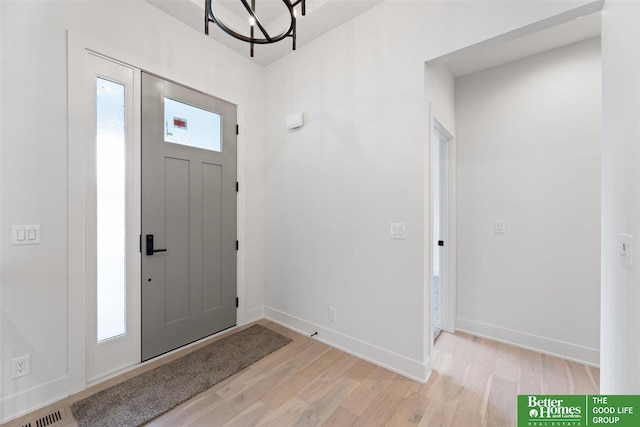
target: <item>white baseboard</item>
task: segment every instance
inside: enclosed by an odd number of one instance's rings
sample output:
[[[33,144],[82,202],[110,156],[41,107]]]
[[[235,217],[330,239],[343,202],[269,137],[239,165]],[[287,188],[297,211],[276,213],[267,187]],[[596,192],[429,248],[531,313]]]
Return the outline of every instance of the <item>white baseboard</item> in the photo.
[[[64,398],[68,397],[68,377],[66,375],[57,379],[6,397],[0,400],[0,424],[7,422],[54,403]]]
[[[428,377],[431,368],[429,359],[424,362],[417,361],[368,343],[307,321],[269,307],[264,307],[264,317],[283,326],[303,334],[309,335],[317,331],[318,333],[314,338],[326,344],[390,370],[413,380],[424,383]]]
[[[599,350],[530,334],[523,332],[500,327],[458,317],[456,320],[456,330],[523,348],[596,367],[599,367],[600,354]]]
[[[251,323],[261,319],[264,318],[264,307],[258,307],[258,308],[246,311],[245,314],[245,324]]]

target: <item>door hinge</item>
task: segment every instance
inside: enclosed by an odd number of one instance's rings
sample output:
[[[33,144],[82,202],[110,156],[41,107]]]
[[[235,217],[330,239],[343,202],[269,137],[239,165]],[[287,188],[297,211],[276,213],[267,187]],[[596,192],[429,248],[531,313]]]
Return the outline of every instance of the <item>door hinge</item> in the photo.
[[[142,250],[142,236],[140,233],[139,238],[139,251],[141,254]]]
[[[239,135],[239,126],[240,125],[236,124],[236,135]]]
[[[240,241],[236,240],[236,250],[239,250],[239,242]]]
[[[239,192],[239,182],[236,182],[236,192]]]
[[[236,297],[236,308],[240,307],[239,306],[239,299],[240,298]]]
[[[438,242],[438,246],[444,247],[444,242],[443,240],[439,240]]]

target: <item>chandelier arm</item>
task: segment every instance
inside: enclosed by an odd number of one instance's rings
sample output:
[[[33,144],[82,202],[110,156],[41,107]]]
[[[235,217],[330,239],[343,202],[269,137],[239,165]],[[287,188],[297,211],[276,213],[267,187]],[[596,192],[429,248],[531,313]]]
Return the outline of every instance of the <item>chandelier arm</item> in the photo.
[[[250,15],[255,21],[256,24],[260,30],[263,34],[266,40],[267,40],[272,43],[272,39],[256,15],[254,11],[249,5],[246,0],[241,0],[242,4],[243,4]],[[253,38],[255,37],[250,37]]]
[[[306,14],[306,0],[297,0],[291,4],[292,8],[294,8],[299,4],[303,5],[301,7],[301,9],[302,15],[305,16]]]
[[[209,35],[209,28],[210,16],[214,16],[211,10],[211,0],[205,0],[205,28],[205,35]]]
[[[250,44],[250,57],[253,58],[254,56],[254,44],[252,41]],[[255,30],[253,25],[250,25],[250,38],[252,39],[256,38],[254,36],[254,30]],[[251,0],[251,8],[254,12],[255,10],[255,0]]]
[[[292,41],[292,50],[296,51],[296,41],[297,29],[297,25],[296,21],[293,22]]]

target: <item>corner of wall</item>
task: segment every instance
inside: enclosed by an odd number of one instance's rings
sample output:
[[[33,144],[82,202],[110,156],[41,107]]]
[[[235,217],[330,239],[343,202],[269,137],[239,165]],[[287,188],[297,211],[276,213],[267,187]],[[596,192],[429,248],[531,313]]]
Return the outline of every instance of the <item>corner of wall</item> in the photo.
[[[417,361],[349,336],[321,326],[269,307],[264,307],[264,314],[265,318],[302,334],[309,335],[317,331],[315,338],[319,341],[406,377],[419,382],[425,383],[431,370],[431,361],[429,357],[423,362]]]

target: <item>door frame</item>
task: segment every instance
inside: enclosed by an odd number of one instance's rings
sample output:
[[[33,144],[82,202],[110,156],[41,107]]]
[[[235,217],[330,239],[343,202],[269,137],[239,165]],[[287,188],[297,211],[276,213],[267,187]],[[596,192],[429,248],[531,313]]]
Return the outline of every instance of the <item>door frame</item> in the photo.
[[[89,314],[87,303],[87,286],[90,241],[88,232],[89,202],[87,195],[90,177],[87,165],[87,127],[85,123],[87,99],[86,75],[87,71],[86,59],[89,53],[94,54],[132,68],[138,81],[142,70],[188,87],[198,87],[199,83],[184,78],[180,70],[149,58],[140,56],[124,48],[116,47],[107,42],[91,38],[75,31],[67,30],[68,70],[68,245],[68,360],[67,395],[84,390],[90,385],[87,373],[87,321]],[[237,178],[241,189],[237,194],[237,235],[239,241],[246,241],[246,191],[243,191],[246,173],[246,145],[245,132],[240,132],[237,138]],[[246,245],[240,245],[237,255],[237,294],[240,302],[236,312],[236,328],[245,324],[247,320],[253,321],[255,316],[247,319],[246,300]],[[247,102],[232,89],[224,85],[215,88],[216,97],[237,105],[237,123],[243,128]],[[95,384],[139,366],[139,361],[135,364],[97,379]],[[140,92],[134,94],[134,103],[140,104]],[[135,126],[140,127],[140,115],[138,111]],[[179,350],[175,350],[152,360],[168,356]],[[139,132],[135,149],[140,150]],[[140,197],[134,210],[140,211]],[[133,184],[140,191],[140,181]],[[142,322],[137,312],[138,328]],[[141,284],[137,283],[138,292]]]
[[[428,110],[428,135],[426,139],[427,173],[425,174],[428,205],[425,211],[425,218],[427,234],[425,254],[429,254],[426,262],[425,277],[427,293],[425,310],[428,315],[428,327],[425,335],[430,356],[433,352],[434,341],[433,330],[433,305],[432,301],[434,268],[432,251],[438,239],[433,226],[435,199],[433,160],[434,153],[433,146],[435,142],[434,135],[436,131],[446,138],[446,155],[443,167],[444,172],[443,198],[447,202],[442,206],[440,219],[444,233],[443,238],[445,242],[441,272],[443,279],[441,283],[441,330],[451,333],[455,331],[456,307],[456,189],[455,179],[456,173],[455,135],[452,126],[443,119],[433,104],[429,103]]]
[[[97,225],[96,186],[96,145],[92,143],[85,143],[86,181],[86,240],[87,244],[86,263],[86,285],[87,365],[87,383],[95,382],[139,361],[141,333],[139,318],[141,297],[140,288],[140,259],[135,240],[129,237],[140,234],[140,119],[140,108],[139,97],[135,95],[140,89],[139,73],[133,68],[89,51],[86,56],[86,87],[91,89],[97,76],[117,82],[112,70],[102,74],[99,69],[115,68],[119,72],[125,69],[131,73],[131,81],[118,83],[126,85],[125,100],[126,145],[125,150],[125,236],[127,240],[125,250],[125,292],[126,332],[124,337],[112,337],[101,343],[90,341],[96,340],[97,316],[97,305],[93,303],[97,298],[97,255],[94,249],[97,245],[96,229]],[[88,106],[85,111],[85,117],[90,116],[85,122],[85,142],[95,141],[95,131],[96,99],[93,90],[85,91],[85,101]],[[115,359],[119,366],[112,366],[105,369],[105,365],[112,365]]]

